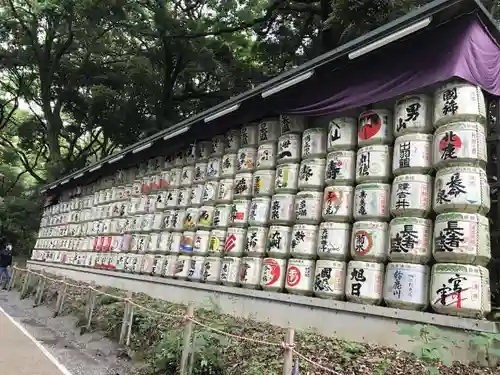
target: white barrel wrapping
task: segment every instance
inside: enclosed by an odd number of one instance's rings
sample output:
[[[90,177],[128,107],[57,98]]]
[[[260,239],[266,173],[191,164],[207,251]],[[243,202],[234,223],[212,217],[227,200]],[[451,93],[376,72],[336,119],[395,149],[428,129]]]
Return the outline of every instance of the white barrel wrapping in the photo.
[[[432,221],[428,219],[409,217],[399,217],[391,220],[389,227],[389,252],[388,257],[391,262],[414,263],[421,264],[425,264],[429,262],[431,258],[432,240]]]
[[[345,294],[346,266],[346,262],[331,260],[318,260],[316,263],[313,291],[316,296],[325,298],[329,298],[339,300],[344,298]]]

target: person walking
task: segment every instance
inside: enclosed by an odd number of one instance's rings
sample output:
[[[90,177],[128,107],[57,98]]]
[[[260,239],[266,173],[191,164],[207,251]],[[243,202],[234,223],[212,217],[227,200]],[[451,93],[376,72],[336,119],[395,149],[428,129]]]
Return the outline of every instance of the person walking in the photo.
[[[10,279],[10,274],[9,269],[12,265],[12,246],[6,241],[5,237],[0,237],[0,284],[4,290],[6,289]],[[2,282],[3,280],[3,286]]]

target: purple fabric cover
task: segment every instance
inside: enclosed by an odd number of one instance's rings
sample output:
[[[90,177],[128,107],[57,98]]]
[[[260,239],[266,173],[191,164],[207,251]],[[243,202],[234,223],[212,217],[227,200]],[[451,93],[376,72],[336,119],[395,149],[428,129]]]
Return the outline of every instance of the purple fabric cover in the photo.
[[[435,28],[414,36],[404,43],[395,42],[384,49],[383,53],[375,51],[352,61],[347,67],[333,72],[328,85],[321,85],[322,89],[318,90],[306,99],[302,97],[301,102],[309,102],[309,104],[285,112],[290,114],[311,116],[331,115],[353,108],[378,102],[402,95],[418,89],[457,77],[477,85],[494,95],[500,95],[500,48],[476,15],[467,15]]]

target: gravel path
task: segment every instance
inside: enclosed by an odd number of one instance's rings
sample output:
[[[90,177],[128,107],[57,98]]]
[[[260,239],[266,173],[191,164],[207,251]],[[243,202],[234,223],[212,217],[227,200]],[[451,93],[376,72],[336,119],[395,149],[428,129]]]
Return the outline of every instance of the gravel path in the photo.
[[[22,324],[27,331],[36,339],[62,364],[74,375],[138,375],[139,373],[128,360],[119,357],[120,350],[117,344],[97,333],[80,335],[79,329],[75,329],[76,319],[70,316],[52,318],[53,311],[46,306],[40,306],[34,309],[32,299],[19,300],[19,293],[13,292],[0,291],[0,305],[9,315]]]

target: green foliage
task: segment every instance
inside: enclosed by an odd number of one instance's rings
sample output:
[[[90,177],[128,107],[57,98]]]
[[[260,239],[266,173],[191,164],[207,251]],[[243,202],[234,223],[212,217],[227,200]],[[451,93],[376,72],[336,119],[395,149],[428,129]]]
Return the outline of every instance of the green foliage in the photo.
[[[475,350],[479,353],[485,355],[487,363],[494,362],[500,358],[500,334],[496,334],[490,333],[483,332],[472,335],[470,340],[470,344],[471,348]]]
[[[455,345],[454,341],[435,326],[418,324],[414,325],[409,325],[403,328],[398,332],[399,334],[411,337],[410,342],[417,342],[413,350],[415,357],[423,362],[429,375],[435,375],[440,373],[439,367],[435,366],[439,362],[446,366],[451,366],[450,353],[450,344]]]

